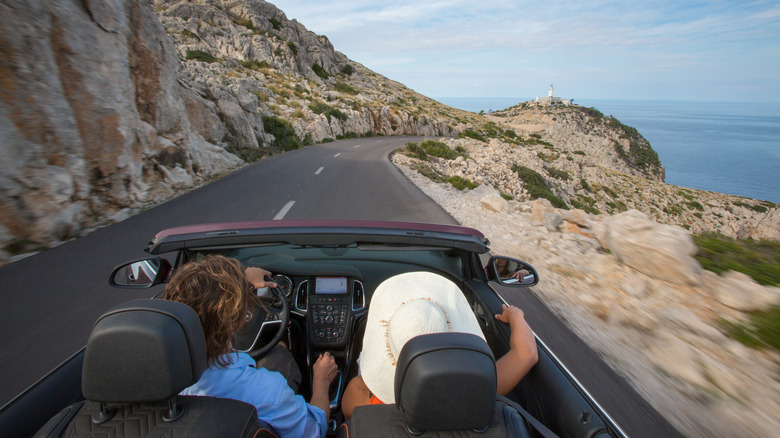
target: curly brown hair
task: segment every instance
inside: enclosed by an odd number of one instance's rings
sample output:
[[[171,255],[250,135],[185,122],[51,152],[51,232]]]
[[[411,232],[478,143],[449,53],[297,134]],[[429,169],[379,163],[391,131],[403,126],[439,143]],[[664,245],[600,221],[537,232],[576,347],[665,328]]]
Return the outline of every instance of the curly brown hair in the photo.
[[[232,335],[245,326],[249,306],[257,300],[253,286],[246,277],[242,264],[234,259],[218,255],[209,255],[202,259],[184,265],[170,278],[162,295],[163,299],[184,303],[194,309],[199,316],[205,334],[208,366],[216,364],[224,367],[232,363],[229,354],[232,350]]]

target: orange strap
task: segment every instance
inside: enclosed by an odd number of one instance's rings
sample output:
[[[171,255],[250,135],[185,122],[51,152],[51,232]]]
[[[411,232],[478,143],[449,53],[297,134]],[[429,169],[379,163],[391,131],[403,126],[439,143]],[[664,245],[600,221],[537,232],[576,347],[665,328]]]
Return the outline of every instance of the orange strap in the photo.
[[[369,400],[369,404],[372,405],[380,405],[385,404],[373,394],[371,394]]]

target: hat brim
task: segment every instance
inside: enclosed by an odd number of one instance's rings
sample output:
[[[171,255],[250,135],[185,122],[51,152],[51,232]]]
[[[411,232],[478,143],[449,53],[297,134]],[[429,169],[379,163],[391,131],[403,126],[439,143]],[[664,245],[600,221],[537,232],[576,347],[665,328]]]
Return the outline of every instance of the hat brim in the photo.
[[[440,275],[428,272],[412,272],[398,275],[387,279],[378,286],[371,298],[360,362],[361,375],[368,389],[384,403],[395,403],[394,382],[396,363],[388,343],[388,324],[392,316],[404,303],[417,299],[428,299],[440,307],[446,313],[449,331],[473,334],[485,338],[472,311],[460,288],[452,281]]]

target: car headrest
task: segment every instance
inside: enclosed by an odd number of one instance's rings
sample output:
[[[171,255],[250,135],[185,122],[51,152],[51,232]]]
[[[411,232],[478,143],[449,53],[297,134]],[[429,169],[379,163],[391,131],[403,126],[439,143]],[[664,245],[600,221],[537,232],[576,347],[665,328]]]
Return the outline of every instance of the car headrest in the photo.
[[[148,402],[168,399],[199,380],[206,367],[206,350],[204,333],[197,313],[185,304],[171,301],[147,299],[127,302],[108,311],[97,320],[87,343],[82,374],[82,391],[86,399],[99,402],[125,403]]]
[[[448,430],[481,429],[489,425],[493,418],[496,396],[496,370],[494,357],[485,340],[472,334],[448,332],[422,335],[411,339],[404,346],[399,356],[395,378],[395,395],[396,403],[409,427],[419,430]]]

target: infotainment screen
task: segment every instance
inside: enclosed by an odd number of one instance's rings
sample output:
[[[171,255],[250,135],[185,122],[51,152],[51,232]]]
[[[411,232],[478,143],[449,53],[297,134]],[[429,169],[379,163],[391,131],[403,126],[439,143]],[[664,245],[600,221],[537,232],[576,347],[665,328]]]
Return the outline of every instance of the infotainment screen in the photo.
[[[345,294],[348,292],[347,287],[347,277],[316,277],[315,286],[315,294]]]

